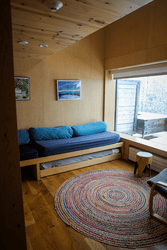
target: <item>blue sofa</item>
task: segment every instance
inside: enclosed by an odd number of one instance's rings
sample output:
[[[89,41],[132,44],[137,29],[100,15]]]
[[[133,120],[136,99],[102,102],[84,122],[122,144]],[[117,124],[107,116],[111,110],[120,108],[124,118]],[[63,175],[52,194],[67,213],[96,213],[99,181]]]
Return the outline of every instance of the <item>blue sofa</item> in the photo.
[[[33,146],[31,141],[30,140],[29,134],[28,130],[18,130],[18,135],[19,149],[20,157],[20,161],[32,159],[38,158],[39,156],[38,150]]]
[[[20,167],[33,166],[32,170],[36,180],[40,180],[41,177],[45,177],[51,175],[60,173],[80,168],[113,160],[120,159],[122,155],[123,142],[119,142],[120,138],[119,133],[114,133],[107,131],[107,124],[102,121],[91,123],[71,127],[69,126],[62,126],[51,128],[40,128],[32,127],[27,130],[19,130],[18,133],[19,138],[20,160]],[[60,161],[62,161],[60,165]]]
[[[67,126],[63,126],[51,128],[38,128],[32,127],[27,130],[19,130],[18,133],[19,142],[20,158],[21,161],[30,159],[34,159],[40,157],[48,156],[82,150],[97,147],[113,144],[119,142],[120,138],[119,134],[110,132],[107,131],[107,124],[102,121],[90,123],[74,126],[73,127]]]

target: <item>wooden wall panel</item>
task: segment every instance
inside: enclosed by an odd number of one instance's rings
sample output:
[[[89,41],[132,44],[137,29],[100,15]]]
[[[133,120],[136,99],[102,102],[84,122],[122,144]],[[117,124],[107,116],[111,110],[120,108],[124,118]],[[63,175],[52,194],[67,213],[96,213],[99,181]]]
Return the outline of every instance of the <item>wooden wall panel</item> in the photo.
[[[110,58],[105,60],[105,69],[111,70],[113,69],[126,68],[130,66],[141,65],[145,64],[147,60],[147,51],[145,50],[143,51],[141,51],[130,54],[120,56],[116,57],[110,57]]]
[[[19,57],[15,57],[14,60],[14,75],[17,76],[29,77],[30,83],[30,100],[24,101],[16,101],[17,119],[18,117],[17,122],[18,128],[22,128],[27,129],[32,126],[39,126],[39,124],[44,125],[44,108],[43,110],[44,100],[43,98],[44,94],[43,90],[44,88],[43,69],[44,65],[45,64],[40,61],[38,61],[29,57],[27,58]]]
[[[108,126],[108,130],[113,131],[114,129],[115,111],[115,82],[110,73],[108,72],[110,71],[105,71],[105,90],[104,107],[104,120],[107,124]]]
[[[124,17],[110,25],[106,27],[106,44],[105,51],[106,49],[105,59],[112,57],[110,56],[115,57],[124,56],[124,55],[136,53],[136,52],[146,50],[147,46],[147,41],[148,25],[149,19],[148,21],[149,11],[149,5],[146,5],[138,10]]]
[[[49,91],[44,91],[45,95],[44,117],[45,125],[53,126],[51,124],[58,125],[74,125],[101,120],[103,119],[103,89],[104,67],[104,30],[99,31],[101,32],[97,32],[80,41],[66,49],[54,55],[49,57],[45,60],[47,65],[46,72],[46,76],[49,73],[50,80],[45,82],[46,83],[45,87]],[[56,101],[56,79],[81,79],[81,100],[73,101]]]
[[[167,36],[166,32],[167,28],[167,1],[165,0],[153,0],[155,1],[151,4],[150,5],[149,26],[148,43],[148,47],[149,49],[164,45],[166,45],[167,43]]]
[[[31,97],[30,101],[16,101],[17,111],[18,128],[21,129],[28,128],[32,126],[48,126],[50,127],[60,125],[74,125],[103,120],[103,109],[104,59],[105,30],[101,28],[101,30],[81,40],[60,52],[54,54],[40,62],[30,58],[20,58],[15,57],[14,63],[15,75],[20,76],[26,76],[30,77],[30,91]],[[57,101],[56,96],[56,79],[81,79],[81,100],[71,101]]]
[[[156,62],[163,61],[167,61],[167,35],[166,31],[167,27],[167,0],[154,0],[154,1],[110,25],[106,27],[106,34],[105,57],[105,69],[113,69]]]
[[[15,104],[14,83],[13,61],[12,44],[11,18],[10,11],[10,0],[0,2],[0,28],[1,32],[0,43],[0,71],[1,75],[0,82],[1,89],[0,94],[0,155],[1,162],[0,167],[0,243],[1,249],[6,250],[20,249],[24,250],[26,249],[25,226],[24,221],[23,206],[21,184],[21,177],[19,161],[19,155],[17,131],[16,116]]]

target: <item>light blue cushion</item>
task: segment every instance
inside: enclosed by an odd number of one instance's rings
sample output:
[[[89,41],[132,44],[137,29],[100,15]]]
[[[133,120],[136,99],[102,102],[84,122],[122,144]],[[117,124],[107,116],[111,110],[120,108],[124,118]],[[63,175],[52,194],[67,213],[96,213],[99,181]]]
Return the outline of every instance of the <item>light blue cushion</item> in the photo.
[[[102,121],[98,121],[98,122],[89,123],[81,125],[74,126],[72,127],[73,131],[73,136],[77,137],[78,136],[83,136],[90,135],[98,133],[105,132],[107,129],[107,125],[106,123]]]
[[[30,141],[28,130],[18,130],[18,135],[19,145],[24,145],[29,143]]]
[[[44,128],[46,127],[40,128],[32,127],[29,129],[30,139],[32,139],[34,141],[38,141],[47,140],[56,139],[71,138],[73,135],[73,131],[71,127],[69,126],[60,126],[62,127],[48,128]]]

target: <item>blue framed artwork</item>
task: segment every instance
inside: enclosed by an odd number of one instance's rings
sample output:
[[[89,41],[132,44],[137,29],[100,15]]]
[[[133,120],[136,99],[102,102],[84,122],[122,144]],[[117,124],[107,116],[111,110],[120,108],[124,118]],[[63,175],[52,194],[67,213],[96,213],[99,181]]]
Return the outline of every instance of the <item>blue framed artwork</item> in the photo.
[[[60,100],[81,100],[81,81],[79,80],[57,80],[57,99]]]

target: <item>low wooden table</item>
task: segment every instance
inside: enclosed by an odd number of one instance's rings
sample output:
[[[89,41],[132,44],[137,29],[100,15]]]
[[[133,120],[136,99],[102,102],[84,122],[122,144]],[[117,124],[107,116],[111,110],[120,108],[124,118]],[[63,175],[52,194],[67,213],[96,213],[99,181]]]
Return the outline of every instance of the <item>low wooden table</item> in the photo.
[[[151,153],[145,152],[138,152],[136,156],[136,163],[134,172],[135,174],[138,167],[138,177],[141,177],[143,173],[143,172],[147,166],[148,164],[149,166],[149,177],[150,175],[151,170],[150,166],[151,162],[152,164],[152,159],[153,155]]]

